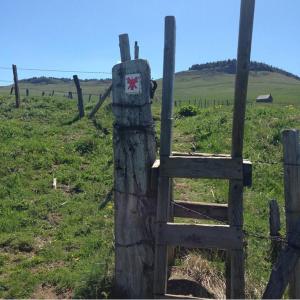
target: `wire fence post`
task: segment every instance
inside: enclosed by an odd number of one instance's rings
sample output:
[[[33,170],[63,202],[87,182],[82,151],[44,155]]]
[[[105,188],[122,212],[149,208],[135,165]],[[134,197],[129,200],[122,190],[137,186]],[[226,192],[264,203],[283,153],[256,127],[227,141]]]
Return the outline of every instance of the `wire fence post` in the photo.
[[[77,90],[78,100],[78,104],[79,118],[85,117],[84,116],[84,107],[83,102],[82,89],[81,89],[79,80],[77,75],[73,75],[74,82]]]
[[[282,245],[280,233],[281,225],[280,220],[280,216],[279,207],[277,201],[274,199],[269,201],[269,223],[270,229],[271,247],[270,251],[272,264],[274,264],[276,261],[278,257],[279,252],[281,251]]]
[[[12,67],[13,71],[14,83],[15,96],[16,102],[16,108],[19,108],[20,106],[20,95],[18,81],[17,66],[13,64]]]
[[[291,234],[296,230],[297,221],[300,217],[300,155],[299,134],[298,130],[293,129],[291,130],[284,130],[282,133],[283,142],[284,162],[284,180],[285,202],[286,218],[287,236],[288,242]],[[300,298],[300,263],[299,260],[290,278],[289,285],[289,297],[295,299]]]

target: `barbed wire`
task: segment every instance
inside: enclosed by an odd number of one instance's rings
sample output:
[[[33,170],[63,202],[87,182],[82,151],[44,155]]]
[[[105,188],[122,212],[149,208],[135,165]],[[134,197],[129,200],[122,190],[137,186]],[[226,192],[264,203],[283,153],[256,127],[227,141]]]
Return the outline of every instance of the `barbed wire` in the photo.
[[[65,70],[54,68],[56,69],[51,69],[33,68],[26,68],[18,67],[18,70],[23,71],[42,71],[51,72],[68,73],[74,73],[91,74],[111,74],[111,72],[105,71],[91,71],[73,70]],[[0,69],[5,70],[12,70],[12,68],[10,67],[6,67],[0,66]]]

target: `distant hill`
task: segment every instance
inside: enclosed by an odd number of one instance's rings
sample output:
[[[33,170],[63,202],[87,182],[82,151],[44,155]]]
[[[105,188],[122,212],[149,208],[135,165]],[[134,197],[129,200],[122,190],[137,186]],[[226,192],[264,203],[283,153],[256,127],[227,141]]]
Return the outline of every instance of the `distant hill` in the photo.
[[[23,83],[40,84],[54,84],[65,83],[69,83],[73,82],[73,79],[68,78],[64,78],[48,77],[42,76],[40,77],[34,77],[26,79],[19,80],[19,82]],[[107,78],[105,79],[80,79],[81,82],[91,82],[106,83],[109,81],[111,81],[111,79]]]
[[[236,59],[230,59],[226,60],[218,61],[214,62],[210,62],[202,64],[195,64],[190,67],[189,70],[195,70],[200,71],[205,70],[218,72],[230,74],[235,74],[236,70],[236,66],[237,62]],[[257,72],[262,71],[278,73],[295,79],[300,80],[300,77],[296,75],[281,69],[262,62],[251,61],[250,66],[250,71],[255,71]]]

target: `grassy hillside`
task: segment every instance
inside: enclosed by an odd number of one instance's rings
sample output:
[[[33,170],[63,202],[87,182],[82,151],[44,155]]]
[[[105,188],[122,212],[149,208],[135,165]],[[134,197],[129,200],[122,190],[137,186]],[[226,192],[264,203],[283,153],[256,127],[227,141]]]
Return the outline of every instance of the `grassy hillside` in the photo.
[[[196,99],[219,100],[228,100],[232,101],[234,90],[234,83],[235,75],[206,70],[201,71],[188,71],[180,72],[175,75],[175,91],[174,89],[175,100],[192,100]],[[248,99],[250,101],[255,100],[258,95],[272,93],[274,99],[274,103],[300,104],[300,80],[274,72],[260,72],[250,72]],[[44,90],[47,95],[54,90],[57,95],[62,96],[69,91],[75,92],[76,90],[73,81],[67,82],[62,81],[54,84],[35,84],[24,82],[20,83],[21,94],[24,95],[27,87],[30,91],[30,95],[40,96]],[[88,94],[95,94],[94,99],[101,93],[102,93],[109,84],[109,82],[92,81],[83,81],[81,84],[85,99],[88,100]],[[10,87],[0,87],[0,95],[8,95],[10,91]],[[156,94],[156,99],[161,99],[161,80],[158,80],[158,88]]]
[[[229,99],[231,101],[233,100],[235,75],[216,72],[204,71],[185,71],[185,72],[176,73],[174,91],[175,100],[192,100],[196,99],[223,100]],[[300,104],[300,80],[295,79],[278,73],[264,72],[250,72],[249,83],[248,100],[252,101],[255,100],[258,95],[272,93],[275,103]],[[159,84],[157,96],[160,98],[161,92],[161,80]]]
[[[64,297],[108,297],[113,269],[113,203],[109,202],[106,206],[99,205],[106,197],[112,186],[112,112],[103,106],[93,121],[85,119],[77,121],[75,117],[77,113],[76,101],[58,97],[32,97],[22,100],[21,108],[15,110],[13,97],[1,97],[0,102],[1,175],[0,180],[0,298],[45,297],[49,298]],[[268,239],[257,239],[254,235],[268,236],[268,201],[273,198],[278,199],[284,225],[281,129],[291,127],[300,127],[300,109],[293,106],[273,106],[255,105],[248,108],[246,121],[245,156],[253,162],[253,187],[245,189],[245,228],[247,235],[247,295],[260,297],[270,272],[271,267],[269,251],[270,244]],[[174,151],[196,151],[216,153],[230,153],[230,145],[232,114],[231,107],[219,106],[196,111],[197,116],[182,118],[176,109],[174,129]],[[227,181],[177,179],[175,183],[175,199],[227,203]],[[159,136],[160,105],[154,102],[153,110]],[[216,263],[209,262],[223,274],[223,264],[220,257]],[[53,190],[52,183],[54,177],[57,178],[58,188]],[[91,109],[92,103],[87,103],[86,109]]]
[[[0,298],[45,297],[49,298],[64,297],[109,297],[113,269],[113,202],[100,206],[112,187],[112,129],[113,117],[109,108],[102,107],[94,120],[77,120],[77,101],[67,99],[56,93],[54,97],[40,97],[41,91],[76,91],[71,82],[45,85],[21,83],[22,93],[21,109],[14,109],[14,96],[8,96],[9,87],[0,87],[0,136],[1,144],[0,153],[2,166],[0,176]],[[260,297],[269,275],[271,266],[269,251],[270,244],[268,239],[257,239],[254,235],[268,236],[268,201],[273,198],[278,199],[284,225],[284,213],[281,129],[300,126],[300,110],[297,106],[300,96],[300,81],[277,73],[258,72],[251,73],[249,85],[249,100],[254,99],[257,95],[271,92],[276,103],[285,103],[280,105],[266,105],[258,104],[248,107],[247,111],[244,155],[253,162],[253,187],[245,189],[245,228],[247,235],[247,296]],[[185,118],[180,116],[178,107],[175,111],[174,136],[174,151],[195,151],[217,153],[230,153],[232,113],[232,106],[217,106],[199,110],[195,108],[197,115]],[[203,71],[189,71],[176,74],[175,100],[201,99],[232,99],[234,82],[234,75]],[[175,183],[175,198],[185,200],[227,203],[227,181],[177,179]],[[82,84],[83,93],[102,93],[109,83],[86,82]],[[154,100],[153,109],[158,138],[160,127],[160,101]],[[218,258],[217,263],[210,262],[220,273],[224,272],[222,258]],[[24,97],[25,87],[35,92],[37,96]],[[91,102],[85,101],[87,110],[91,109],[98,98],[94,96]],[[58,189],[52,189],[53,177],[57,178]],[[160,99],[161,80],[159,84],[155,99]]]

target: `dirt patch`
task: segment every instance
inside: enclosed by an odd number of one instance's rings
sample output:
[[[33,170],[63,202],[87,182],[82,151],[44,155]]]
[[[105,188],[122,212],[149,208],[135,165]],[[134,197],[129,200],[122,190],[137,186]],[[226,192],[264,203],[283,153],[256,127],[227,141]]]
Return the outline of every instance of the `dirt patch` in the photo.
[[[43,284],[39,286],[38,287],[32,295],[31,298],[36,299],[72,299],[72,290],[70,289],[66,289],[65,291],[58,293],[57,292],[55,287],[50,285],[44,284]]]

